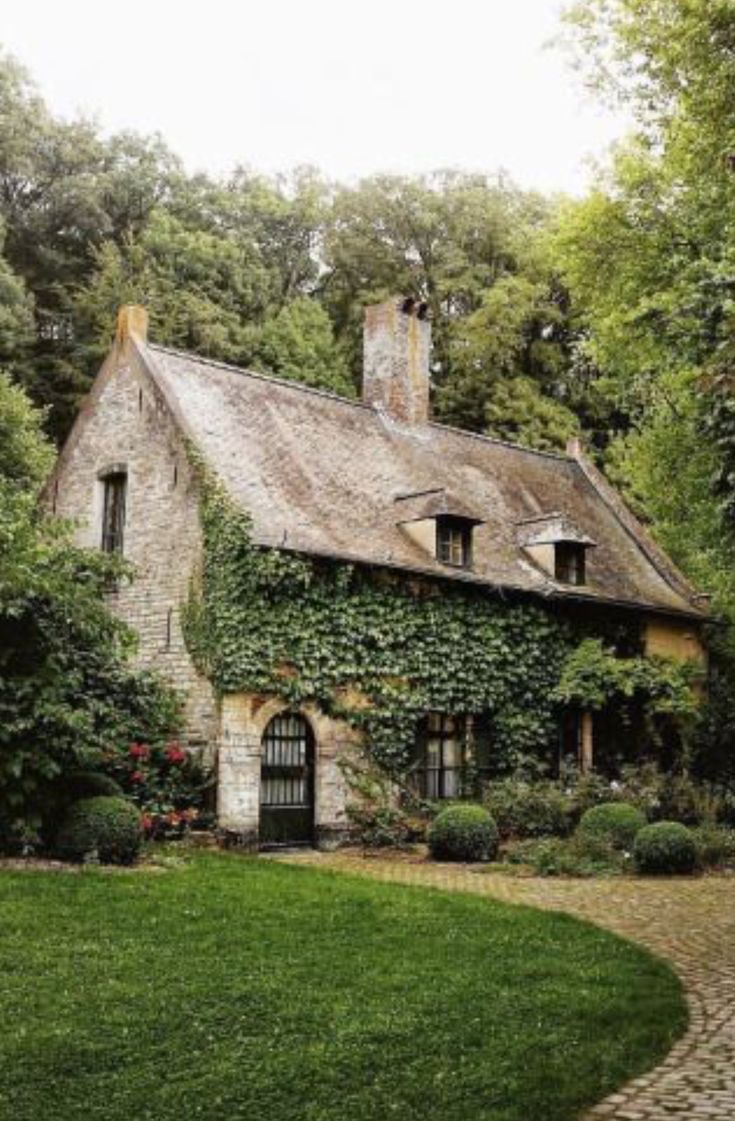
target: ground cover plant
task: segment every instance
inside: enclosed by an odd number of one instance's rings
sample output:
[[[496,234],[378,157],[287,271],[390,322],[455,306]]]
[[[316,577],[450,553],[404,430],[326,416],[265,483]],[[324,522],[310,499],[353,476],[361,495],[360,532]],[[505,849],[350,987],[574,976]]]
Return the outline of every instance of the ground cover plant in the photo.
[[[396,1115],[406,1121],[571,1121],[581,1108],[659,1060],[685,1025],[681,988],[668,966],[615,936],[565,917],[469,896],[391,885],[229,854],[198,853],[163,871],[5,872],[0,879],[0,1011],[7,1029],[0,1036],[0,1065],[14,1074],[0,1083],[0,1116],[22,1121],[53,1116],[56,1121],[150,1119],[268,1117],[273,1121],[367,1121]]]

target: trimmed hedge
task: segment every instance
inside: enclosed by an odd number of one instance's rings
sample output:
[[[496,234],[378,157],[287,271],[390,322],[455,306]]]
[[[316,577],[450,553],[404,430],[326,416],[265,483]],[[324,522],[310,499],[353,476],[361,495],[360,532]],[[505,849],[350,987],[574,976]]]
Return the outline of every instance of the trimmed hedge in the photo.
[[[648,824],[644,813],[632,805],[622,802],[607,802],[594,807],[586,811],[581,818],[578,828],[580,834],[604,840],[615,849],[631,849],[639,831]]]
[[[693,872],[698,864],[698,852],[695,838],[690,829],[681,823],[664,821],[645,826],[636,836],[634,848],[634,860],[637,871],[646,874],[684,874]]]
[[[498,831],[494,821],[489,812],[481,806],[472,804],[450,806],[439,812],[428,830],[428,843],[431,854],[436,860],[473,862],[492,860],[497,853],[498,843]]]
[[[58,832],[55,847],[59,856],[66,860],[77,861],[93,858],[103,863],[131,864],[138,855],[143,839],[143,832],[140,812],[133,804],[123,798],[106,796],[98,796],[78,801],[71,806]]]

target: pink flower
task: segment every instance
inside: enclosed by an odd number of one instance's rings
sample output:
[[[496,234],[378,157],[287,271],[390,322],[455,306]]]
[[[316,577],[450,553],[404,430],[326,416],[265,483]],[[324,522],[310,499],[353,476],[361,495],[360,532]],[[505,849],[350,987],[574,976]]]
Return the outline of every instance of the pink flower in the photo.
[[[133,783],[142,783],[144,780],[144,776],[143,772],[137,770],[132,772],[130,776],[130,781]]]
[[[166,750],[165,754],[168,762],[173,765],[180,765],[186,760],[186,753],[177,743],[172,743]]]
[[[139,759],[145,759],[148,757],[150,750],[148,746],[144,744],[134,743],[129,749],[129,754],[132,758]]]

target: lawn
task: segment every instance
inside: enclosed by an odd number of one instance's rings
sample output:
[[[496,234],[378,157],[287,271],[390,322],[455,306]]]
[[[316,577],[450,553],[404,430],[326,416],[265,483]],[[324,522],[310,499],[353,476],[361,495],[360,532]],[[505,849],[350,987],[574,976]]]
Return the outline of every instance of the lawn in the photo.
[[[440,1121],[561,1121],[658,1060],[685,1026],[685,1012],[679,984],[668,967],[630,944],[570,918],[462,895],[385,884],[235,855],[206,853],[163,871],[4,872],[0,874],[0,1116],[3,1121],[126,1121],[198,1119],[202,1121]]]

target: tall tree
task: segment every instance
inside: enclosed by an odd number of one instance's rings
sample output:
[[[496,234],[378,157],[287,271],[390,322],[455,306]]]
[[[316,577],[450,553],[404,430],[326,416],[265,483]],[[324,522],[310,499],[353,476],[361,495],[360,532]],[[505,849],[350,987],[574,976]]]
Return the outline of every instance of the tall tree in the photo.
[[[428,301],[433,319],[435,406],[438,417],[456,425],[482,430],[486,423],[486,405],[499,379],[523,375],[536,380],[551,397],[558,391],[558,375],[566,363],[563,297],[556,286],[550,261],[542,247],[542,236],[550,216],[550,206],[538,195],[520,191],[505,179],[443,171],[421,177],[375,176],[353,187],[338,188],[327,222],[324,243],[325,270],[318,290],[349,350],[355,374],[359,370],[362,309],[365,304],[402,292],[419,295]]]
[[[557,260],[572,296],[573,316],[581,332],[574,366],[592,373],[595,393],[613,419],[606,450],[607,466],[667,550],[702,590],[712,592],[715,610],[735,620],[735,384],[732,377],[735,298],[735,159],[735,10],[728,0],[579,0],[567,15],[581,68],[603,96],[625,103],[635,122],[635,133],[617,148],[590,195],[562,212],[555,244]],[[727,729],[735,728],[732,699],[735,676],[735,638],[731,627],[712,636],[722,663],[713,676],[711,734],[703,749],[710,759],[730,758],[735,745]]]

